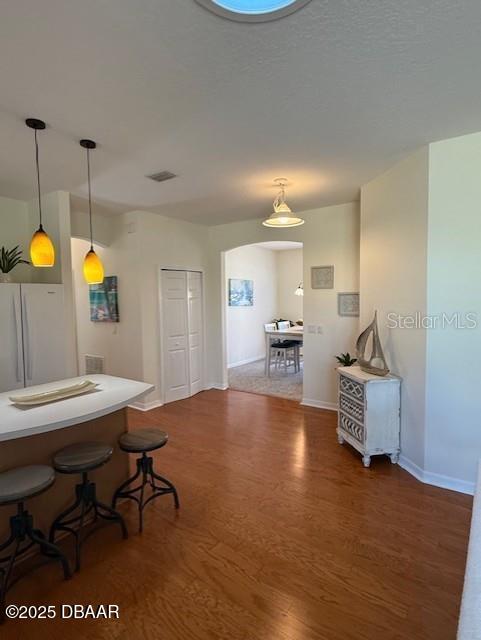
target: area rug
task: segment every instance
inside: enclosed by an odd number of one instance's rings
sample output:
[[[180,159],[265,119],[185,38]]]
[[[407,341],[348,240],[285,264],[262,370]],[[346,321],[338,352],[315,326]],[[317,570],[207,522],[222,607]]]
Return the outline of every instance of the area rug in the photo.
[[[255,362],[229,369],[228,372],[228,378],[229,388],[236,390],[285,398],[300,401],[302,400],[303,382],[303,365],[301,361],[301,371],[295,374],[291,366],[287,374],[282,371],[271,369],[271,376],[267,377],[264,372],[265,363],[263,359]]]

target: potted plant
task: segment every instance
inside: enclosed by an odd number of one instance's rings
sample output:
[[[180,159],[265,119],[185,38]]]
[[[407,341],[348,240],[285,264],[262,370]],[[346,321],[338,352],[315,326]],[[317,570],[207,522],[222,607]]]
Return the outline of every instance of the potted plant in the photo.
[[[335,356],[335,357],[341,366],[348,367],[352,366],[356,361],[357,363],[357,359],[351,357],[349,352],[345,353],[341,353],[339,356]]]
[[[17,244],[17,246],[11,249],[7,249],[3,246],[0,250],[0,282],[6,283],[11,282],[10,272],[19,264],[31,264],[22,258],[22,252]]]

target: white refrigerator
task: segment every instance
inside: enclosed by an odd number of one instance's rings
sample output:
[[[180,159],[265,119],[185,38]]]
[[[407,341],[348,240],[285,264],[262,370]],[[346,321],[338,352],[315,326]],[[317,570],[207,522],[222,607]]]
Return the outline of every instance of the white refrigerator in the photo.
[[[66,377],[66,336],[63,285],[0,283],[0,392],[31,386],[61,379]]]

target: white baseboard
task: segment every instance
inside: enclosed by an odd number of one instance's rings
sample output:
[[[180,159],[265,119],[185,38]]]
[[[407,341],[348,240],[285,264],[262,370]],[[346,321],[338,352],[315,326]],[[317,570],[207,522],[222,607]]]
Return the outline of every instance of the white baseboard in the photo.
[[[314,407],[316,408],[334,411],[337,412],[338,410],[338,405],[335,403],[321,401],[305,398],[303,398],[300,404],[304,406]]]
[[[228,389],[228,384],[216,383],[211,383],[205,387],[205,390],[214,389],[220,390],[224,391]]]
[[[448,476],[427,471],[426,471],[409,459],[402,455],[401,454],[399,461],[399,465],[420,481],[426,484],[459,492],[466,494],[473,495],[475,488],[475,482],[469,482]]]
[[[131,408],[139,410],[144,412],[163,406],[163,405],[162,401],[159,400],[148,402],[135,402],[128,406]]]
[[[229,369],[234,368],[244,365],[248,364],[262,360],[264,360],[265,356],[264,355],[260,355],[252,358],[250,358],[233,363],[227,365],[228,370]]]

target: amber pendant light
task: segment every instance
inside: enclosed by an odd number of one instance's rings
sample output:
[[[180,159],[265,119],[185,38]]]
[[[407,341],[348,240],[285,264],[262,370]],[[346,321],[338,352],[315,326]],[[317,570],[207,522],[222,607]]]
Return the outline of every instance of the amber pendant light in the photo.
[[[46,126],[45,122],[34,118],[28,118],[25,122],[28,127],[34,130],[35,146],[35,155],[37,182],[39,218],[39,228],[33,235],[30,246],[30,256],[33,266],[38,267],[52,267],[55,262],[55,250],[51,240],[45,231],[42,224],[42,209],[39,164],[39,152],[37,136],[37,132],[41,130],[45,130]]]
[[[103,282],[104,278],[104,269],[101,260],[97,255],[93,247],[92,207],[91,198],[91,186],[90,163],[90,150],[95,149],[97,144],[94,141],[86,139],[80,140],[80,144],[87,152],[88,193],[89,211],[90,238],[91,246],[84,259],[83,270],[85,281],[89,284],[99,284]]]

